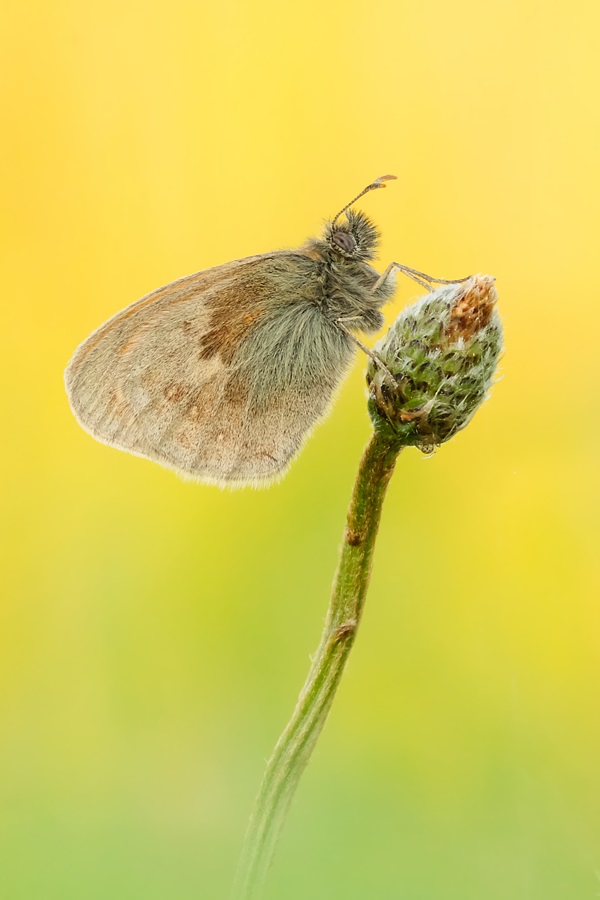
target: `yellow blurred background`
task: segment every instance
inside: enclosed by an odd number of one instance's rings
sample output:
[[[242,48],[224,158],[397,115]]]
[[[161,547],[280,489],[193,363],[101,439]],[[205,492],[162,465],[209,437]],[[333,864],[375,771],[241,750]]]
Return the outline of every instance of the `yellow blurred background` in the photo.
[[[3,291],[2,591],[0,634],[0,894],[4,900],[210,900],[226,896],[264,762],[295,701],[319,635],[356,465],[369,432],[360,358],[336,405],[283,482],[267,491],[230,491],[184,483],[164,469],[97,444],[76,425],[65,396],[61,374],[76,344],[113,313],[162,283],[233,258],[300,243],[375,176],[394,171],[400,180],[360,202],[383,230],[382,266],[391,258],[446,278],[482,271],[496,275],[505,327],[502,379],[468,428],[428,460],[413,450],[403,454],[388,495],[363,626],[332,713],[282,836],[267,899],[568,900],[600,892],[600,633],[598,547],[598,340],[600,305],[595,284],[599,213],[598,3],[458,0],[454,2],[226,3],[55,0],[11,3],[5,8],[2,57]],[[388,321],[415,295],[415,284],[401,281]]]

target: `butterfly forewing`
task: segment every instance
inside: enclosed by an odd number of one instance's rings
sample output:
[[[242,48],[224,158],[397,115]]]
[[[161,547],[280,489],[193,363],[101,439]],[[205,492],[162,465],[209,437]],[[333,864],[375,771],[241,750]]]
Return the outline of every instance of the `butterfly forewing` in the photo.
[[[71,405],[81,425],[96,438],[115,447],[159,462],[195,479],[224,483],[266,482],[281,473],[298,450],[313,422],[325,412],[336,384],[313,384],[310,395],[301,389],[274,392],[259,402],[249,394],[248,382],[236,361],[236,354],[245,339],[267,322],[270,310],[295,299],[283,296],[277,268],[285,265],[288,284],[290,265],[297,273],[298,284],[306,284],[314,274],[315,261],[295,251],[281,251],[234,261],[181,279],[151,293],[113,317],[79,345],[67,370],[66,381]],[[261,366],[260,353],[265,353],[264,365],[273,367],[273,355],[256,342],[254,363]],[[301,312],[308,318],[316,307],[309,303]]]

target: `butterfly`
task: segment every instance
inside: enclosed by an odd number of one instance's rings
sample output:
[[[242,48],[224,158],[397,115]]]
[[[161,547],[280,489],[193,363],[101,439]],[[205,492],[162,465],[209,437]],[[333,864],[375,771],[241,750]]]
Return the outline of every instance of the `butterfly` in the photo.
[[[284,474],[315,426],[328,412],[336,392],[349,369],[359,347],[368,352],[354,333],[373,334],[384,324],[381,308],[394,295],[396,270],[402,270],[428,288],[427,282],[451,283],[392,262],[382,275],[369,264],[375,255],[379,234],[368,216],[351,208],[359,198],[396,177],[389,175],[374,180],[327,223],[321,236],[310,239],[298,249],[280,250],[239,259],[184,277],[156,290],[114,315],[78,346],[66,370],[65,381],[70,405],[80,425],[100,442],[171,468],[186,478],[224,486],[265,485]]]

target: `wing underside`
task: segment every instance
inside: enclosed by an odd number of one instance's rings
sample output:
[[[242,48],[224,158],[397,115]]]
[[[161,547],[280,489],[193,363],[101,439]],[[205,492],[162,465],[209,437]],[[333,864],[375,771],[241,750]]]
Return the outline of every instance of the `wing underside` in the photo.
[[[282,265],[295,264],[300,280],[310,274],[311,261],[297,253],[280,252],[237,261],[187,277],[161,288],[114,316],[79,345],[64,375],[71,406],[81,426],[99,441],[174,469],[189,478],[223,484],[262,483],[281,475],[302,444],[315,420],[326,411],[333,389],[325,383],[258,400],[249,395],[248,384],[236,362],[244,338],[260,325],[280,298]]]

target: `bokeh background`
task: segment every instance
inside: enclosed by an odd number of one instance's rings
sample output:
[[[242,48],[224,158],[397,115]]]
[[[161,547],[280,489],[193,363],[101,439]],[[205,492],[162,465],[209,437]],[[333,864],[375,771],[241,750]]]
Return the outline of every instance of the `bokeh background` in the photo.
[[[267,899],[560,900],[597,897],[600,890],[600,633],[598,549],[598,240],[599,204],[598,3],[531,0],[307,3],[97,0],[14,1],[5,6],[1,61],[3,121],[2,468],[2,590],[0,644],[0,895],[7,900],[214,900],[225,899],[264,762],[292,708],[320,632],[357,461],[369,432],[361,358],[333,410],[282,483],[266,491],[230,491],[184,483],[169,471],[102,446],[79,429],[66,402],[61,373],[76,344],[111,314],[162,283],[229,259],[299,243],[374,177],[394,171],[400,179],[360,204],[383,229],[382,265],[393,258],[446,278],[482,271],[496,275],[507,342],[500,381],[467,430],[426,460],[415,450],[403,454],[387,500],[364,622],[333,712],[290,815],[269,884]],[[415,284],[401,281],[388,321],[415,295]]]

